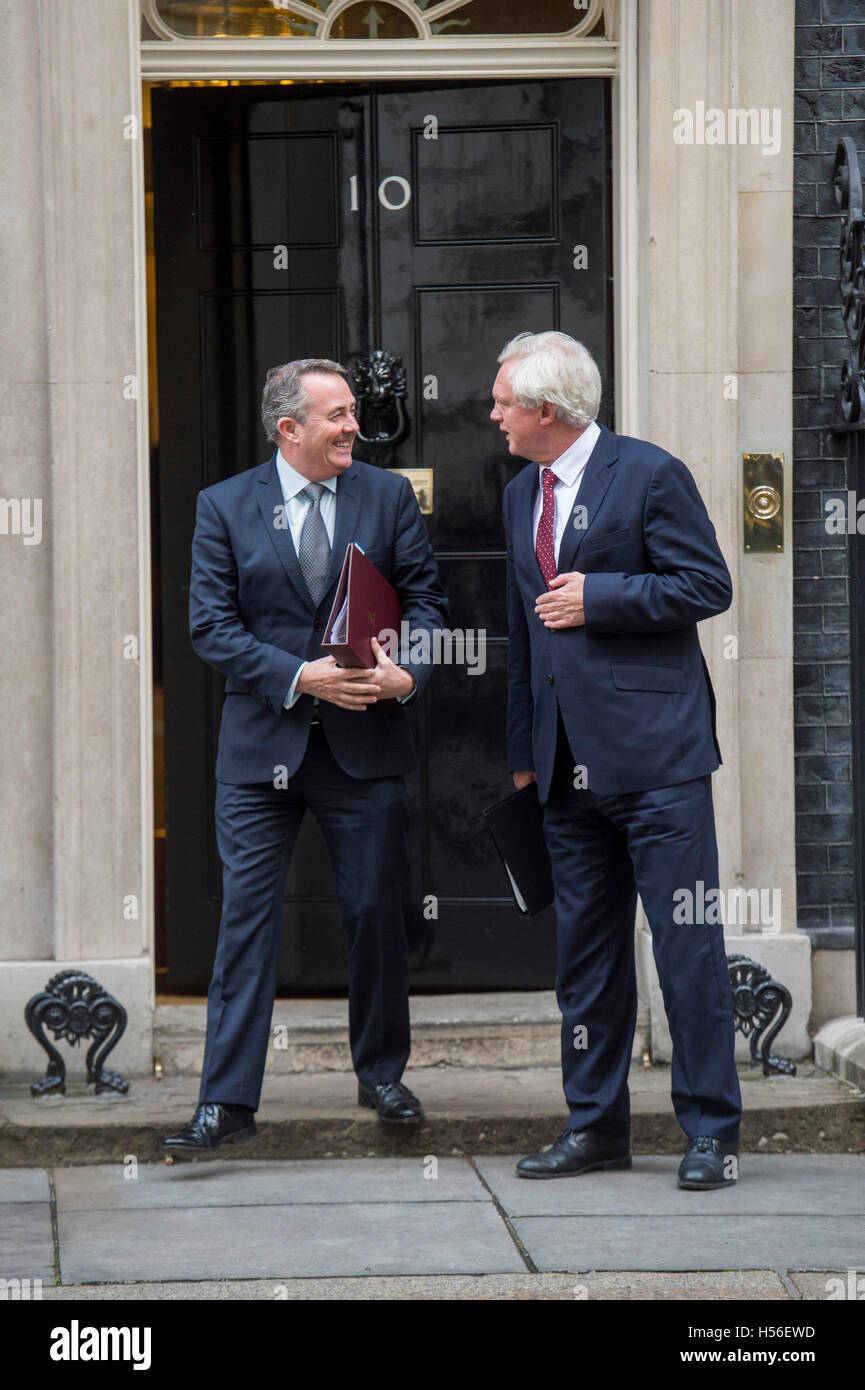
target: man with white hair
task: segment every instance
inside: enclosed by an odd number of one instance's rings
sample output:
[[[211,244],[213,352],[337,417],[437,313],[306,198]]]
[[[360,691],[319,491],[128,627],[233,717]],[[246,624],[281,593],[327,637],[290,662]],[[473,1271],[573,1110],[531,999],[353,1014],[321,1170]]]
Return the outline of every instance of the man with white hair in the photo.
[[[585,347],[563,332],[520,333],[500,353],[491,416],[507,437],[510,453],[532,461],[506,487],[503,500],[508,559],[509,665],[508,753],[516,788],[536,783],[553,871],[558,939],[557,996],[562,1015],[563,1082],[570,1123],[550,1149],[520,1160],[516,1170],[523,1178],[549,1178],[630,1167],[628,1078],[637,1004],[633,936],[637,893],[646,910],[673,1043],[672,1101],[690,1145],[679,1169],[679,1186],[692,1189],[726,1187],[736,1180],[741,1099],[735,1063],[732,1005],[721,922],[681,924],[681,892],[718,887],[718,864],[710,776],[720,763],[713,693],[695,625],[730,607],[731,582],[708,515],[690,472],[682,462],[650,443],[614,434],[596,421],[602,389],[598,367]]]

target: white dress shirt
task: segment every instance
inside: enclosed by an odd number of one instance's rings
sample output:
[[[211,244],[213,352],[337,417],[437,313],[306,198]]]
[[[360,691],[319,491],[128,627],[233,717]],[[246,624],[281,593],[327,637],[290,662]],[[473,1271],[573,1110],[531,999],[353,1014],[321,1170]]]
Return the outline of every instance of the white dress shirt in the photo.
[[[286,512],[286,518],[295,550],[299,553],[300,536],[305,518],[311,504],[309,498],[301,495],[303,491],[309,484],[310,480],[292,468],[279,450],[276,461]],[[331,547],[333,543],[335,522],[337,477],[322,480],[326,491],[321,494],[320,511]],[[304,661],[297,671],[284,701],[284,708],[292,708],[301,694],[296,689],[299,676],[308,662]]]
[[[557,562],[562,537],[572,511],[587,463],[601,432],[596,422],[592,421],[572,444],[550,466],[558,479],[553,492],[555,507],[554,550]],[[538,490],[535,501],[533,517],[533,540],[536,546],[538,528],[542,514],[544,465],[539,465]]]
[[[287,520],[295,550],[299,553],[299,542],[304,520],[310,505],[310,498],[299,495],[309,485],[310,480],[294,470],[278,450],[276,462],[286,510]],[[332,548],[334,535],[337,477],[322,480],[326,491],[321,495],[320,511]]]

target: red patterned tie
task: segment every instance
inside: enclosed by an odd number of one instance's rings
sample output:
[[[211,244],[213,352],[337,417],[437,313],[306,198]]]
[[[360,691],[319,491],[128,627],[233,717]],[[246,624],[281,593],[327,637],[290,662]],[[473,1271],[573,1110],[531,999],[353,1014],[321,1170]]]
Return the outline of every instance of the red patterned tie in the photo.
[[[557,572],[555,554],[555,506],[554,487],[559,480],[550,467],[546,466],[542,471],[543,494],[543,505],[536,538],[536,552],[539,565],[548,587]]]

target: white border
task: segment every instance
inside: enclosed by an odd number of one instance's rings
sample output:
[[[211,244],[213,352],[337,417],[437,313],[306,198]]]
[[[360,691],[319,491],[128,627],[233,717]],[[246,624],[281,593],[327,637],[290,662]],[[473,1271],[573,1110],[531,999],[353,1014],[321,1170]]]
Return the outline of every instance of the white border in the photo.
[[[613,126],[613,204],[614,346],[617,433],[642,437],[641,402],[639,371],[639,185],[638,168],[639,146],[638,97],[638,0],[619,0],[619,67],[613,82],[612,122]]]
[[[135,372],[138,384],[136,427],[138,463],[137,476],[138,520],[140,744],[141,768],[140,803],[141,824],[141,867],[140,892],[141,950],[152,957],[152,990],[155,995],[155,889],[153,699],[153,597],[152,593],[150,451],[148,408],[148,323],[145,196],[144,191],[142,85],[140,57],[141,18],[138,0],[128,0],[130,99],[129,112],[137,123],[138,139],[130,140],[133,247],[133,269]]]
[[[358,82],[386,79],[420,80],[454,78],[615,76],[618,69],[619,44],[607,38],[537,37],[441,37],[432,39],[368,40],[266,39],[244,40],[219,39],[142,41],[140,45],[143,80],[342,80]],[[631,0],[621,0],[624,8]]]

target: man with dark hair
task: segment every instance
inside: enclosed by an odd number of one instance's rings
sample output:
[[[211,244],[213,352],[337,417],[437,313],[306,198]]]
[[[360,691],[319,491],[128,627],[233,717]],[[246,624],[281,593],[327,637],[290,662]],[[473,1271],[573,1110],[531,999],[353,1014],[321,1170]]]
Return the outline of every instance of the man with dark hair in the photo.
[[[598,368],[585,347],[564,333],[521,334],[504,348],[493,390],[492,419],[506,435],[510,453],[532,461],[504,489],[509,625],[509,764],[517,789],[536,783],[554,880],[558,947],[557,996],[562,1015],[562,1066],[569,1125],[549,1150],[523,1158],[516,1169],[521,1178],[546,1179],[630,1167],[628,1074],[637,1012],[633,933],[638,892],[647,915],[674,1048],[671,1072],[673,1108],[690,1143],[679,1169],[679,1186],[694,1190],[726,1187],[736,1180],[741,1098],[735,1062],[733,1017],[722,922],[682,921],[677,905],[719,885],[711,781],[721,759],[715,734],[714,699],[696,623],[728,609],[732,597],[730,578],[702,499],[685,464],[651,443],[617,435],[596,422],[602,387]]]
[[[320,646],[348,543],[355,542],[398,592],[410,630],[431,632],[447,623],[447,605],[423,520],[408,480],[351,458],[358,427],[348,373],[327,359],[304,359],[270,370],[262,398],[262,421],[277,452],[266,462],[199,493],[190,585],[190,627],[194,650],[227,678],[216,768],[216,829],[223,870],[223,909],[208,1003],[207,1034],[198,1108],[189,1124],[165,1141],[165,1153],[206,1151],[253,1136],[267,1052],[281,933],[283,882],[306,808],[316,816],[328,846],[348,944],[350,1045],[362,1103],[388,1123],[414,1123],[422,1118],[421,1104],[400,1081],[410,1052],[407,954],[401,902],[407,861],[404,774],[415,762],[404,709],[431,675],[429,665],[393,662],[377,643],[375,669],[342,669]]]

